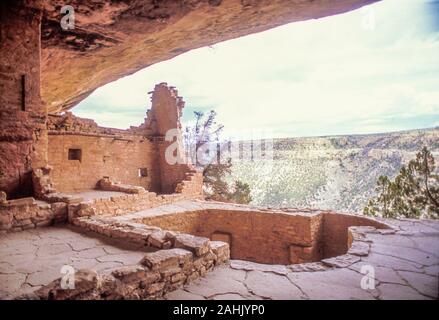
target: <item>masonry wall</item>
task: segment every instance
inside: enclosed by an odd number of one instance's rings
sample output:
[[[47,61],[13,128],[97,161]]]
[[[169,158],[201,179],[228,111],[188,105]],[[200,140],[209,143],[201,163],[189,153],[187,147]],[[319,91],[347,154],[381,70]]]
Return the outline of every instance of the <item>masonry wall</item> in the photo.
[[[29,198],[24,198],[0,202],[0,233],[4,233],[12,231],[20,231],[33,228],[47,226],[57,222],[65,222],[67,219],[67,203],[60,202],[49,204],[36,201],[33,197],[27,197]]]
[[[332,212],[328,212],[324,214],[323,232],[322,236],[323,252],[323,257],[328,258],[338,256],[346,253],[348,249],[348,228],[352,226],[372,226],[381,229],[389,229],[386,225],[370,218],[363,217],[356,215],[343,214]]]
[[[153,216],[141,219],[142,223],[159,227],[165,229],[183,232],[218,240],[229,242],[232,259],[240,259],[269,264],[287,264],[317,261],[321,258],[319,249],[320,229],[321,215],[299,215],[283,213],[219,210],[210,210],[178,213]]]
[[[157,157],[157,151],[154,144],[147,139],[140,136],[127,135],[122,138],[100,135],[64,134],[60,132],[50,132],[49,137],[48,163],[53,167],[52,176],[55,189],[62,192],[69,192],[95,189],[98,181],[106,176],[125,184],[141,186],[148,190],[155,191],[159,189],[160,174]],[[69,149],[81,149],[81,160],[69,160]],[[147,177],[138,176],[141,168],[146,169]]]
[[[174,163],[166,157],[167,148],[176,146],[180,154],[184,154],[181,143],[181,128],[180,119],[184,102],[176,90],[165,83],[156,85],[151,97],[152,105],[142,125],[125,130],[101,127],[91,119],[78,118],[69,112],[62,114],[50,114],[47,125],[49,136],[48,164],[53,167],[51,174],[54,189],[59,192],[73,192],[94,189],[98,181],[104,177],[109,177],[112,181],[135,186],[140,186],[151,192],[162,194],[185,193],[195,193],[202,194],[202,179],[188,179],[198,183],[181,184],[196,172],[193,167],[180,161]],[[81,153],[79,158],[69,158],[69,150],[77,150]],[[165,141],[166,135],[170,129],[174,134],[174,141]]]
[[[109,273],[100,273],[86,269],[82,269],[75,273],[75,289],[61,289],[60,279],[55,280],[48,285],[42,287],[35,292],[35,297],[39,299],[60,300],[88,300],[92,299],[101,300],[142,299],[162,299],[165,294],[177,289],[206,274],[206,273],[229,259],[228,245],[220,242],[210,242],[208,251],[201,254],[184,249],[177,248],[148,253],[136,265],[118,268]]]
[[[185,179],[185,175],[192,169],[186,164],[172,163],[168,163],[168,160],[166,158],[166,150],[172,143],[164,141],[158,141],[158,153],[160,164],[160,175],[161,193],[167,194],[174,193],[177,186],[181,181]]]

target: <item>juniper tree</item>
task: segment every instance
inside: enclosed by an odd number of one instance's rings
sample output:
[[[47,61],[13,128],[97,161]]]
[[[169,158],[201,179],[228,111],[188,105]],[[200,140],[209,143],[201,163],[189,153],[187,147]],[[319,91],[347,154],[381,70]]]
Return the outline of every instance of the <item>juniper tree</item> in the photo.
[[[417,153],[416,158],[410,161],[407,166],[403,166],[394,181],[390,181],[387,176],[380,176],[377,182],[377,186],[378,196],[370,200],[364,210],[364,214],[368,215],[397,218],[397,217],[418,218],[431,218],[435,219],[439,218],[439,176],[436,170],[434,157],[427,147],[423,147],[421,151]]]
[[[390,204],[393,195],[392,184],[390,180],[389,180],[387,176],[380,176],[377,182],[377,185],[375,189],[379,194],[376,198],[370,199],[368,205],[364,210],[365,215],[371,215],[375,216],[380,214],[383,217],[390,217],[392,214],[390,208]]]
[[[192,163],[203,170],[204,185],[208,200],[209,199],[220,201],[242,203],[248,203],[251,201],[249,185],[240,181],[235,181],[233,187],[229,186],[227,178],[231,173],[232,164],[230,159],[221,159],[221,152],[228,147],[230,142],[221,142],[220,136],[224,126],[217,123],[216,120],[217,113],[211,110],[206,117],[203,112],[197,111],[194,112],[195,118],[195,125],[186,127],[184,138],[185,138],[186,150],[188,150]]]

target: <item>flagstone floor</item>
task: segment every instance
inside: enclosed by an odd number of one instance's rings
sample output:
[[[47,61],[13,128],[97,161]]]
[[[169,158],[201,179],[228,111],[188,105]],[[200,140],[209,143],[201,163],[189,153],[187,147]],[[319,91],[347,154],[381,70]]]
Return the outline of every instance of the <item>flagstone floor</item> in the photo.
[[[196,280],[188,285],[167,295],[165,299],[438,299],[439,249],[439,221],[385,220],[398,230],[393,234],[367,233],[367,240],[371,241],[371,249],[369,254],[354,261],[346,267],[340,268],[327,266],[323,271],[298,270],[279,265],[265,265],[243,261],[231,260],[229,264],[218,267],[203,278]],[[0,235],[0,298],[12,298],[33,291],[61,276],[61,266],[70,265],[77,269],[87,268],[99,271],[136,264],[148,250],[76,229],[67,225],[63,225]],[[365,278],[365,269],[369,277]]]

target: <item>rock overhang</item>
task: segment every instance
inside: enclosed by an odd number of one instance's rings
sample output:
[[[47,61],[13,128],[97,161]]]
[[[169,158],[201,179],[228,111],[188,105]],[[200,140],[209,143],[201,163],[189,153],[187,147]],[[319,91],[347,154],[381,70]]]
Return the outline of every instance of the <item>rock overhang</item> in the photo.
[[[37,2],[29,0],[24,4],[42,11],[41,34],[41,96],[50,114],[67,110],[73,107],[99,87],[158,62],[172,58],[187,51],[231,39],[262,31],[292,22],[318,18],[350,11],[379,0],[333,0],[329,1],[291,0],[266,1],[258,0],[227,0],[219,1],[195,0],[178,2],[172,0],[139,2],[135,1],[82,1],[76,0],[68,2],[75,11],[75,29],[63,30],[60,25],[60,21],[63,16],[60,12],[64,1],[49,1]]]

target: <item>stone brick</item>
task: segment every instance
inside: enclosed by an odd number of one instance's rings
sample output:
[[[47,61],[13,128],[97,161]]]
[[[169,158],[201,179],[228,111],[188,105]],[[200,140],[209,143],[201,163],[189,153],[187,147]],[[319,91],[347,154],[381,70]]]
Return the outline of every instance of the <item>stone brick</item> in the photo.
[[[112,275],[123,282],[128,283],[144,281],[145,282],[146,281],[148,276],[146,271],[143,267],[139,266],[128,266],[126,267],[120,268],[112,272]]]
[[[201,256],[209,252],[210,248],[209,243],[209,239],[201,237],[194,236],[187,234],[178,234],[177,236],[176,234],[174,246],[177,248],[181,248],[192,251],[196,256]]]
[[[152,270],[158,270],[168,268],[179,268],[179,266],[183,264],[188,260],[192,259],[192,253],[188,251],[181,249],[177,249],[160,250],[156,252],[151,253],[147,253],[140,263],[146,266]]]

